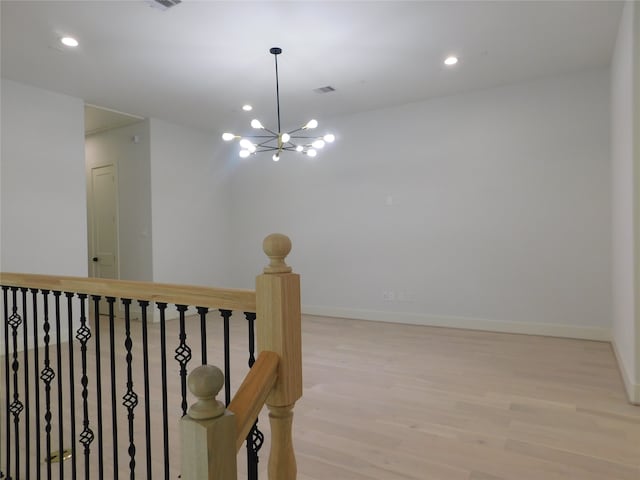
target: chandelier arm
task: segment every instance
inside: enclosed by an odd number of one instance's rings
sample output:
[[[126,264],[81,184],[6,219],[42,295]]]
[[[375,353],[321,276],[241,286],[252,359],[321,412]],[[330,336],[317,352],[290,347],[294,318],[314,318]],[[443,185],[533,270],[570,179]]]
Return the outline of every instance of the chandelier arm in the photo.
[[[246,139],[257,138],[267,138],[272,139],[277,138],[277,135],[273,134],[275,135],[246,135],[241,137],[244,138],[248,138]]]

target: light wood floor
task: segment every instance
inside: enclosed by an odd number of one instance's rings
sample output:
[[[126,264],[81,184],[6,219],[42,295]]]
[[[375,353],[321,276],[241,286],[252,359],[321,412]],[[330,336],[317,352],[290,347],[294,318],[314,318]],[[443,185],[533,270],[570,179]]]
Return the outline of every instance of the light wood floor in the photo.
[[[355,321],[306,317],[303,328],[305,395],[297,408],[295,442],[301,479],[460,480],[587,480],[640,479],[640,408],[628,404],[609,343]]]
[[[609,343],[457,330],[305,316],[303,322],[304,396],[295,408],[294,439],[300,480],[408,480],[613,480],[640,480],[640,408],[628,404]],[[237,314],[232,322],[233,390],[246,372],[246,322]],[[171,425],[172,479],[179,474],[178,415]],[[261,454],[260,477],[265,480],[268,449],[268,420],[263,412],[260,422],[267,438]],[[171,366],[170,402],[174,412],[179,406],[176,368]],[[126,465],[126,416],[120,413],[119,437],[122,450],[121,464]],[[151,443],[154,453],[154,474],[163,460],[158,455],[162,439],[154,429]],[[221,364],[221,349],[209,344],[209,363]],[[141,358],[139,326],[134,326],[134,361]],[[160,390],[152,388],[150,398],[154,409],[160,409]],[[143,456],[137,460],[137,478],[145,478]],[[152,350],[158,350],[155,324],[151,333]],[[145,438],[137,439],[138,455],[143,455]],[[169,322],[169,336],[176,336],[177,322]],[[197,321],[189,321],[190,335],[196,335]],[[160,367],[154,360],[151,375],[157,375]],[[221,336],[218,327],[209,329],[213,336]],[[136,423],[136,432],[145,432],[142,424]],[[239,471],[247,471],[243,461],[239,461]]]

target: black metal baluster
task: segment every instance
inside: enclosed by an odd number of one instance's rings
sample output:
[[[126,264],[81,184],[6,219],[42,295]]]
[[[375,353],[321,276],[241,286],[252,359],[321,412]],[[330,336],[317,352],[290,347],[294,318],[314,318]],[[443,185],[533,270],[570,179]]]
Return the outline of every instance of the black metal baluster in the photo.
[[[68,327],[68,333],[69,337],[68,341],[69,361],[69,366],[70,404],[71,438],[71,450],[72,456],[71,458],[72,480],[76,479],[77,470],[76,445],[76,426],[75,403],[75,385],[74,362],[73,337],[73,311],[72,300],[74,296],[74,292],[64,292],[67,299]]]
[[[9,408],[10,411],[13,416],[15,447],[15,479],[21,479],[20,470],[20,415],[24,408],[23,404],[20,400],[18,388],[19,388],[19,379],[18,372],[19,368],[18,351],[18,328],[23,321],[17,311],[17,287],[12,287],[12,313],[9,318],[8,322],[12,330],[12,340],[13,352],[12,357],[13,387],[13,400]],[[9,417],[6,421],[9,422]]]
[[[117,407],[116,382],[115,342],[115,320],[114,307],[115,297],[105,297],[108,304],[109,317],[110,353],[111,381],[111,399],[113,442],[113,457],[114,479],[117,480],[119,476],[118,455],[118,442]]]
[[[4,318],[4,379],[5,383],[4,387],[5,395],[7,396],[5,404],[5,422],[6,434],[4,442],[5,446],[5,450],[7,457],[7,477],[11,478],[11,427],[9,421],[9,346],[9,307],[7,303],[7,293],[9,287],[2,286],[3,304]],[[0,460],[2,457],[0,454]]]
[[[165,317],[167,305],[166,303],[158,302],[156,304],[160,314],[160,333],[161,355],[161,370],[163,423],[163,435],[164,457],[164,476],[165,480],[169,480],[170,476],[169,447],[168,424],[168,412],[167,389],[166,342],[166,324]]]
[[[136,464],[135,457],[136,449],[134,440],[134,410],[138,403],[138,397],[133,389],[132,356],[131,324],[130,311],[131,300],[122,298],[122,302],[124,306],[125,316],[125,340],[124,344],[126,351],[126,393],[122,398],[123,404],[127,411],[129,442],[128,453],[130,458],[129,465],[130,479],[135,480],[135,468]]]
[[[37,298],[38,290],[32,288],[30,291],[32,295],[33,323],[34,349],[34,378],[35,406],[36,412],[35,419],[36,425],[35,429],[36,441],[36,457],[38,463],[41,458],[41,437],[40,408],[40,396],[39,373],[39,348],[38,325],[38,303]],[[36,464],[36,476],[37,480],[41,480],[41,470],[38,464]]]
[[[103,480],[104,472],[103,447],[103,428],[102,387],[101,382],[102,378],[101,371],[101,353],[100,330],[100,296],[92,295],[92,299],[94,307],[95,341],[96,373],[96,388],[97,410],[98,440],[98,475],[100,480]]]
[[[63,413],[63,401],[62,378],[61,344],[61,330],[60,307],[60,301],[61,291],[53,291],[55,303],[55,321],[57,346],[56,350],[57,372],[58,404],[58,427],[59,449],[61,454],[64,449],[64,441],[63,422],[64,418]],[[64,461],[59,461],[59,478],[64,479]]]
[[[25,418],[25,468],[26,480],[30,480],[30,474],[31,470],[30,465],[30,411],[29,368],[28,351],[29,353],[28,342],[28,325],[27,302],[27,288],[21,288],[22,307],[23,343],[23,360],[25,376],[24,379],[24,388],[25,392],[24,396]]]
[[[10,417],[9,403],[10,395],[10,379],[9,362],[5,360],[5,392],[6,400],[5,404],[6,440],[6,472],[7,478],[11,479],[11,431],[9,419]],[[4,286],[2,288],[3,292],[4,318],[4,337],[5,355],[8,359],[9,353],[9,324],[8,320],[9,316],[8,311],[8,287]]]
[[[55,373],[50,365],[50,330],[51,328],[49,320],[49,290],[42,290],[43,299],[44,321],[43,325],[44,337],[44,367],[40,376],[45,385],[45,439],[46,451],[47,479],[51,480],[51,427],[51,382],[55,377]]]
[[[258,453],[264,441],[264,434],[257,428],[258,421],[256,420],[246,440],[248,475],[248,480],[258,480],[258,466],[259,458]],[[255,324],[256,314],[252,312],[245,312],[245,317],[248,322],[248,334],[249,356],[248,365],[250,369],[255,364]]]
[[[174,358],[179,362],[180,366],[181,390],[182,402],[181,400],[182,416],[186,415],[188,406],[186,397],[187,393],[187,365],[191,358],[191,349],[186,343],[185,317],[185,313],[188,307],[185,305],[176,305],[179,315],[180,328],[179,335],[179,345],[175,351],[176,354]]]
[[[145,411],[145,423],[146,445],[146,456],[147,480],[152,480],[152,475],[151,442],[151,430],[150,401],[149,374],[149,362],[148,339],[148,327],[147,310],[149,305],[149,301],[138,300],[141,310],[142,329],[143,339],[143,363],[144,385]]]
[[[206,330],[206,316],[208,312],[208,307],[197,307],[197,311],[200,317],[201,331],[201,337],[202,365],[207,365],[207,335]]]
[[[225,386],[225,406],[228,406],[231,400],[230,375],[230,355],[229,320],[233,311],[221,309],[219,311],[223,319],[224,331],[224,364]]]
[[[91,331],[87,326],[87,320],[85,310],[85,302],[87,298],[87,294],[78,294],[80,301],[80,326],[77,331],[76,338],[80,343],[82,370],[81,378],[83,406],[83,429],[80,435],[79,440],[84,449],[85,480],[89,480],[90,476],[90,445],[93,441],[94,435],[89,426],[88,391],[87,362],[87,343],[91,336]]]

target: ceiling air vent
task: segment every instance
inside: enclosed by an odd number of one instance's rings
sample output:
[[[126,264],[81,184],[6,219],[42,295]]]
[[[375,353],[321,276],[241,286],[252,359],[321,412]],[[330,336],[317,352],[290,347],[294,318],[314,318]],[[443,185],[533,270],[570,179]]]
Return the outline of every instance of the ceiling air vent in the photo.
[[[182,0],[147,0],[147,3],[152,7],[157,8],[164,11],[177,5],[181,3]]]
[[[335,88],[331,86],[323,86],[325,87],[320,87],[313,90],[315,92],[321,94],[327,93],[335,91]]]

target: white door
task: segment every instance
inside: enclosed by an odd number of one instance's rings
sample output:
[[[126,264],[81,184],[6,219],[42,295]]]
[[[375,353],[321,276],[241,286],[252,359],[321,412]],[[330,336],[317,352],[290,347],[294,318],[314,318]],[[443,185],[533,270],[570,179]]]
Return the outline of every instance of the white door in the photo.
[[[91,266],[90,270],[93,277],[115,279],[119,277],[118,273],[117,230],[117,196],[115,172],[114,164],[92,168],[91,173],[90,209],[91,217],[89,222],[91,227]],[[101,302],[101,313],[109,313],[102,305],[107,302]]]

